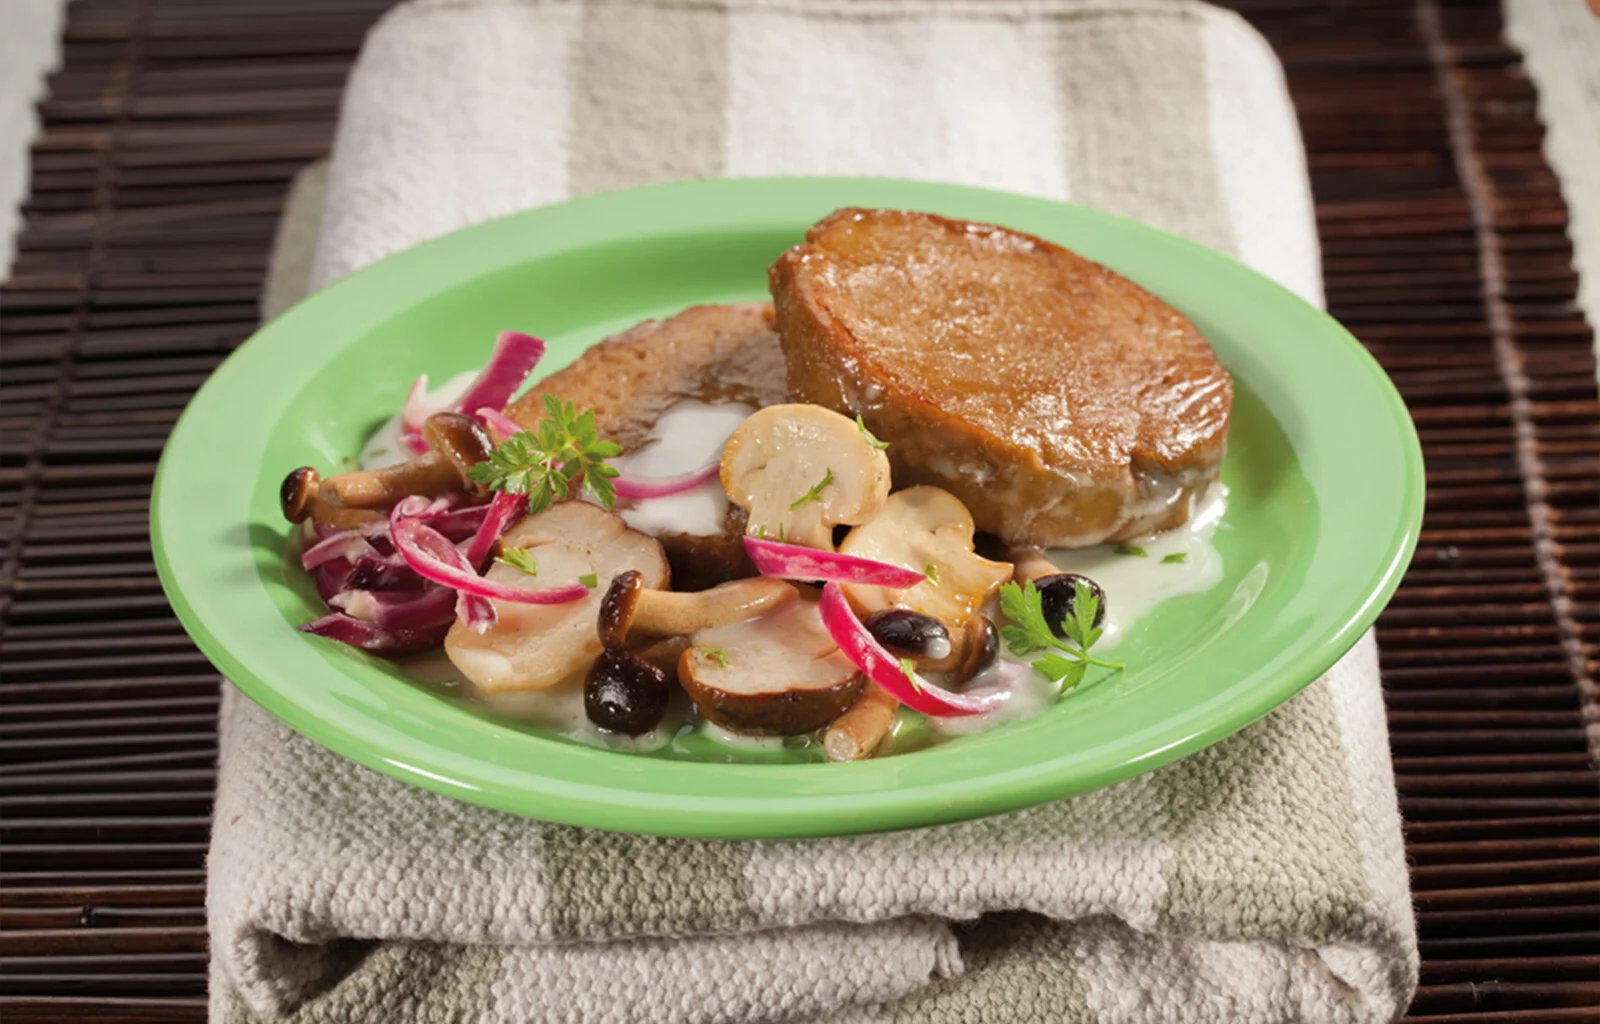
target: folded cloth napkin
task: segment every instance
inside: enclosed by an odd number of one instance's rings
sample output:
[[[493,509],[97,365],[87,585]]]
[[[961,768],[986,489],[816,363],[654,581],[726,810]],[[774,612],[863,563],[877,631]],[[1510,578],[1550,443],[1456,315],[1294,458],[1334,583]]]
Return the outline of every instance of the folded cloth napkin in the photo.
[[[1373,642],[1368,637],[1322,679],[1256,725],[1200,754],[1105,791],[1009,815],[920,831],[811,841],[713,842],[631,836],[539,823],[456,802],[370,772],[301,738],[234,691],[226,693],[209,892],[214,1021],[398,1022],[1044,1021],[1377,1022],[1400,1015],[1417,981],[1417,952]],[[1296,124],[1271,50],[1235,15],[1176,0],[904,0],[575,3],[546,0],[420,0],[392,11],[369,37],[347,89],[309,282],[313,288],[396,250],[478,220],[596,190],[689,176],[831,173],[901,175],[989,185],[1094,204],[1170,228],[1240,257],[1316,302],[1320,294],[1316,239]],[[267,301],[278,308],[307,286],[302,251],[322,180],[314,173],[296,189]]]

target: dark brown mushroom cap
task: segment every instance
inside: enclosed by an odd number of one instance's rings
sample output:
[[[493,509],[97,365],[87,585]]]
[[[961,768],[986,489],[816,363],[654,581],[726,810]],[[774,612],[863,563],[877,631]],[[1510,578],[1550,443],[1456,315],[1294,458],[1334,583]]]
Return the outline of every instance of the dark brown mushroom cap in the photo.
[[[429,448],[444,455],[457,470],[466,489],[479,494],[485,493],[483,485],[468,478],[468,471],[475,465],[488,459],[494,446],[486,431],[472,418],[459,412],[446,411],[433,414],[423,423],[422,436]]]
[[[321,480],[319,472],[311,466],[303,466],[291,471],[283,480],[280,490],[280,504],[285,518],[291,523],[301,523],[310,515],[313,503]]]
[[[597,630],[601,643],[607,648],[621,648],[624,644],[636,611],[643,586],[641,573],[636,570],[629,570],[618,575],[613,579],[601,601],[597,624]]]

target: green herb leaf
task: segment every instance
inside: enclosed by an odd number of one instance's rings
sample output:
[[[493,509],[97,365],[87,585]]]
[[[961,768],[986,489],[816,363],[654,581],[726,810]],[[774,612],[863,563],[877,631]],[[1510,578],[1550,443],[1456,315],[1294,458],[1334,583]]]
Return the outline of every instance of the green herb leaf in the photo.
[[[1098,599],[1087,583],[1080,579],[1074,581],[1074,597],[1071,614],[1062,623],[1063,631],[1085,651],[1097,640],[1101,632],[1093,627],[1098,611]]]
[[[1162,558],[1162,564],[1171,564],[1182,563],[1186,561],[1187,555],[1184,551],[1169,554]]]
[[[909,658],[900,658],[898,662],[900,670],[904,673],[914,690],[920,692],[921,686],[915,670],[915,666],[913,660]]]
[[[706,660],[711,661],[715,661],[721,668],[726,668],[728,663],[727,655],[725,649],[721,648],[703,648],[702,653]]]
[[[1057,684],[1058,690],[1063,692],[1078,685],[1086,675],[1087,666],[1085,662],[1073,660],[1056,654],[1048,654],[1033,662],[1035,671],[1045,678]]]
[[[759,539],[765,539],[767,534],[767,527],[763,524],[758,524],[756,527],[756,531],[755,536]]]
[[[599,438],[592,408],[579,413],[575,405],[546,394],[543,398],[546,415],[533,430],[525,430],[505,439],[486,459],[470,468],[467,477],[493,490],[529,495],[529,515],[543,511],[558,501],[575,497],[574,488],[580,488],[604,508],[614,508],[616,497],[613,480],[619,473],[606,460],[622,453],[619,445]]]
[[[924,574],[932,584],[936,586],[940,583],[940,579],[938,567],[935,563],[930,562],[925,565],[924,570]]]
[[[495,557],[495,562],[509,566],[531,576],[537,576],[538,570],[536,559],[526,550],[517,548],[505,548],[500,556]]]
[[[1012,655],[1023,656],[1041,651],[1049,652],[1034,662],[1034,668],[1042,676],[1058,683],[1062,692],[1079,684],[1090,665],[1116,670],[1124,666],[1092,657],[1088,652],[1104,633],[1093,625],[1098,611],[1098,601],[1092,589],[1084,581],[1075,581],[1072,612],[1060,623],[1068,638],[1064,641],[1052,632],[1043,612],[1041,595],[1032,580],[1019,584],[1010,581],[999,589],[1002,612],[1011,621],[1000,628],[1001,635]]]
[[[1126,544],[1120,544],[1114,549],[1114,553],[1119,555],[1139,557],[1148,557],[1147,553],[1143,548]]]
[[[595,573],[583,574],[578,578],[578,582],[590,590],[596,589],[598,585],[598,575]]]
[[[1001,628],[1002,635],[1013,654],[1024,655],[1055,646],[1057,642],[1050,630],[1043,615],[1041,597],[1033,581],[1029,580],[1020,585],[1010,581],[1001,587],[1000,593],[1002,612],[1012,623]]]
[[[809,503],[821,501],[821,492],[835,480],[831,468],[828,468],[823,478],[803,495],[790,504],[789,508],[792,512]]]
[[[889,447],[889,443],[879,440],[866,426],[860,414],[856,415],[856,424],[861,435],[873,449],[882,451]]]

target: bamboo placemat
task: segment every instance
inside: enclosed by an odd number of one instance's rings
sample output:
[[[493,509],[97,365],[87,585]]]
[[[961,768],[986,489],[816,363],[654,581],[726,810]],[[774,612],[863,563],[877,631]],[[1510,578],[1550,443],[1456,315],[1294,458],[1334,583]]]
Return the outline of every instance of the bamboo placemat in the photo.
[[[69,8],[62,70],[52,78],[13,279],[0,292],[0,772],[0,1016],[6,1021],[202,1021],[204,1013],[203,861],[214,772],[217,677],[171,616],[155,578],[145,530],[150,479],[164,438],[194,388],[254,328],[264,264],[290,174],[328,149],[343,78],[366,29],[390,0],[79,0]],[[1381,359],[1412,407],[1429,463],[1429,510],[1414,564],[1378,631],[1421,932],[1424,974],[1411,1019],[1439,1024],[1558,1024],[1600,1021],[1600,787],[1584,723],[1593,721],[1600,628],[1600,414],[1590,330],[1576,310],[1564,203],[1542,154],[1533,90],[1501,36],[1493,0],[1233,1],[1272,40],[1285,64],[1309,151],[1331,310]]]

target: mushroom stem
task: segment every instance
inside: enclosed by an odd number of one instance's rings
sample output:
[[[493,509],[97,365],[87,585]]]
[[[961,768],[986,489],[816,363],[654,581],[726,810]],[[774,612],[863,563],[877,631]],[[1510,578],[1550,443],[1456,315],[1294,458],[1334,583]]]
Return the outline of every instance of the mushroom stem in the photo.
[[[660,636],[682,635],[757,617],[796,595],[795,587],[784,581],[767,577],[754,577],[725,583],[709,590],[694,592],[677,592],[640,589],[630,628],[644,634]]]
[[[321,481],[320,475],[314,467],[304,466],[291,471],[286,477],[280,489],[280,502],[285,518],[294,523],[300,523],[309,518],[320,525],[332,528],[353,528],[383,517],[379,513],[362,509],[346,509],[333,507],[322,501],[318,493]]]
[[[682,654],[690,645],[690,638],[686,636],[676,636],[658,640],[635,652],[640,658],[662,669],[674,683],[677,678],[678,664]]]
[[[334,476],[322,481],[319,493],[323,502],[336,507],[373,509],[391,506],[411,495],[435,497],[461,488],[461,479],[454,463],[441,452],[430,451],[407,462],[379,469],[354,471]]]
[[[485,431],[473,418],[460,413],[447,411],[434,414],[427,419],[422,428],[423,438],[431,450],[442,453],[454,466],[461,486],[470,492],[481,496],[487,493],[487,487],[469,477],[469,472],[473,466],[489,458],[495,446]]]
[[[345,529],[359,527],[367,523],[384,519],[382,513],[371,509],[337,507],[324,502],[317,496],[313,496],[308,504],[310,518],[316,523],[325,527]]]
[[[970,617],[959,630],[952,631],[950,639],[951,651],[947,657],[936,660],[919,660],[917,667],[922,671],[951,673],[948,685],[960,686],[965,684],[994,661],[998,654],[998,633],[992,621],[980,612]]]
[[[1061,570],[1048,560],[1043,550],[1037,547],[1012,548],[1007,555],[1014,566],[1014,579],[1019,583],[1030,580],[1036,580],[1044,576],[1059,574]]]
[[[864,760],[871,757],[884,740],[900,703],[876,684],[869,681],[853,705],[830,725],[824,739],[824,749],[829,762],[844,762]]]

